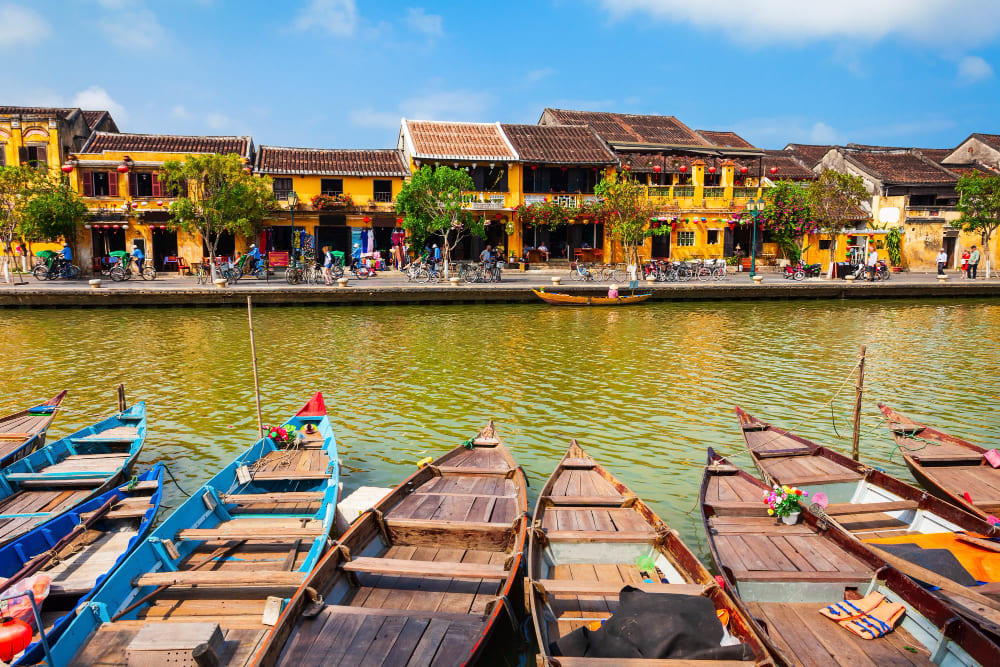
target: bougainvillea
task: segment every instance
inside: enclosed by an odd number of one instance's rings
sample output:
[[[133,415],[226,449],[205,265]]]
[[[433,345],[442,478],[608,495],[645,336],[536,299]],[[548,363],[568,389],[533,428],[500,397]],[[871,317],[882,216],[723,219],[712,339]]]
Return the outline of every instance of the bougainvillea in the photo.
[[[819,231],[819,226],[814,217],[809,201],[807,190],[797,182],[789,181],[780,181],[773,187],[765,190],[764,195],[767,203],[759,218],[760,229],[767,232],[771,240],[777,243],[787,257],[793,261],[798,259],[804,250],[802,243],[809,235]],[[738,219],[740,225],[753,224],[755,218],[748,212],[742,212]]]
[[[349,194],[342,193],[333,195],[320,194],[313,197],[310,200],[314,209],[319,210],[331,210],[353,206],[353,200]]]

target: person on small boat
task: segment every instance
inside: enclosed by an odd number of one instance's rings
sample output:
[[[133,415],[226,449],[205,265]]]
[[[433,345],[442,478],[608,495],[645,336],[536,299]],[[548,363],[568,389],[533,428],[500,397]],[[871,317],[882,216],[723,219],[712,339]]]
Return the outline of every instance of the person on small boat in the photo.
[[[618,286],[614,284],[609,286],[608,295],[608,299],[615,299],[619,298]]]

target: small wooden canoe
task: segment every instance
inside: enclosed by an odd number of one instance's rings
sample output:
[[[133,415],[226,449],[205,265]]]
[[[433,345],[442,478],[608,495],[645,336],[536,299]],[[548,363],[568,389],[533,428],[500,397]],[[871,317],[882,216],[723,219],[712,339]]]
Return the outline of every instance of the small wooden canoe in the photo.
[[[0,577],[6,578],[0,593],[19,580],[38,572],[47,574],[51,580],[50,591],[41,609],[46,638],[50,645],[58,639],[74,617],[74,611],[93,594],[103,581],[146,536],[152,526],[161,501],[164,468],[161,463],[124,485],[111,490],[41,525],[0,549]],[[16,664],[32,665],[44,660],[44,652],[36,634],[36,642],[27,648]]]
[[[54,419],[68,391],[64,390],[44,403],[40,405],[5,416],[0,417],[0,468],[4,467],[21,457],[44,445],[47,430]]]
[[[790,665],[906,664],[1000,665],[1000,647],[929,592],[881,560],[840,527],[804,510],[800,523],[789,525],[767,515],[763,499],[768,487],[710,449],[700,492],[703,520],[712,557],[730,589],[737,592],[740,605],[758,626],[758,632],[783,663]],[[877,640],[865,640],[818,614],[823,606],[875,592],[905,606],[905,615],[894,631]]]
[[[628,295],[613,298],[597,296],[573,295],[568,294],[547,292],[542,289],[532,289],[534,294],[550,305],[569,306],[616,306],[631,305],[643,302],[650,297],[651,293]]]
[[[355,522],[293,596],[256,657],[255,664],[264,665],[464,665],[503,650],[497,647],[505,637],[508,646],[519,644],[518,621],[513,611],[522,596],[521,564],[528,519],[525,476],[490,423],[473,438],[415,472]]]
[[[872,540],[878,548],[887,540],[895,543],[921,540],[917,536],[961,533],[987,538],[1000,536],[1000,526],[992,525],[984,519],[959,508],[880,470],[866,466],[830,449],[758,419],[737,407],[736,411],[744,440],[757,468],[765,478],[779,484],[798,487],[815,497],[817,493],[826,494],[829,504],[823,509],[813,508],[854,536],[865,546]],[[936,592],[991,636],[1000,636],[1000,602],[995,609],[972,603],[958,591],[958,598],[954,590]],[[712,487],[723,496],[707,498],[716,507],[741,507],[759,500],[757,491],[741,485],[731,489],[723,481]],[[962,542],[962,550],[979,553],[971,558],[993,557],[993,551]],[[974,594],[983,590],[979,586],[967,588]],[[947,541],[934,538],[935,545],[944,545]]]
[[[200,663],[210,657],[200,656],[199,664],[246,665],[280,611],[281,599],[293,593],[329,546],[338,494],[339,469],[335,438],[319,393],[289,421],[302,435],[286,448],[280,448],[269,438],[261,438],[227,465],[164,520],[106,580],[51,648],[57,665],[127,665],[130,651],[145,651],[146,664],[164,664],[175,660],[190,663],[196,645],[206,641],[212,648],[214,663]]]
[[[985,449],[962,439],[925,425],[901,414],[880,402],[879,408],[888,420],[888,427],[911,472],[920,484],[939,497],[985,519],[992,515],[1000,515],[1000,469],[993,468],[984,459]]]
[[[136,458],[142,449],[146,433],[146,413],[144,404],[140,402],[115,415],[46,445],[0,470],[0,545],[10,542],[39,524],[125,481],[130,474]]]
[[[581,627],[608,620],[618,608],[621,590],[628,585],[648,592],[709,597],[717,610],[727,610],[729,617],[728,629],[732,636],[745,643],[758,664],[771,664],[770,654],[750,621],[682,541],[641,499],[584,451],[574,440],[541,491],[536,505],[527,552],[530,608],[541,657],[538,664],[572,666],[624,664],[633,665],[675,663],[671,660],[615,660],[612,655],[605,658],[554,656],[552,646],[561,638]],[[698,660],[681,664],[715,665],[753,664],[718,660]]]

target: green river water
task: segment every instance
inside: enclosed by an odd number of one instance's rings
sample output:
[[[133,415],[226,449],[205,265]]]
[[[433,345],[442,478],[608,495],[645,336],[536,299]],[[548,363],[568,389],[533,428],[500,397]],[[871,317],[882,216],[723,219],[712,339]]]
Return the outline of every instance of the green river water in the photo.
[[[939,301],[662,303],[621,310],[554,308],[538,305],[264,308],[254,310],[265,422],[283,422],[317,390],[324,392],[344,465],[345,494],[362,485],[393,486],[411,472],[419,458],[440,455],[470,436],[491,417],[530,479],[532,500],[573,437],[643,498],[704,557],[708,555],[695,502],[707,445],[734,454],[742,444],[733,413],[736,404],[775,423],[849,453],[853,382],[843,385],[861,344],[869,345],[861,446],[863,459],[909,479],[874,406],[878,399],[983,445],[1000,446],[996,414],[1000,399],[1000,301]],[[114,411],[114,386],[124,381],[130,401],[147,401],[150,431],[139,463],[166,462],[185,489],[193,490],[255,438],[253,387],[245,310],[192,308],[125,310],[7,310],[0,316],[0,412],[11,412],[67,388],[65,408],[50,431],[50,441]],[[171,485],[167,503],[175,506],[181,497]],[[842,388],[833,405],[835,425],[827,401]]]

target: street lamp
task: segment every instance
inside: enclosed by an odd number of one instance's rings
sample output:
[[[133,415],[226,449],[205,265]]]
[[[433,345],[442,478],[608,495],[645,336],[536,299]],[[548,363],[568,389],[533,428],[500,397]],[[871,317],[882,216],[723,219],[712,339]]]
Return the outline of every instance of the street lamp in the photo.
[[[287,199],[291,216],[291,232],[293,236],[295,235],[294,224],[294,212],[299,199],[297,193],[293,190],[288,192]],[[294,251],[294,243],[293,246],[293,258],[297,260],[298,258],[294,256],[296,254]]]
[[[751,264],[750,277],[755,276],[756,239],[756,235],[759,224],[760,216],[766,205],[766,200],[762,197],[758,199],[751,197],[747,202],[746,207],[753,217],[753,226],[751,250]]]

